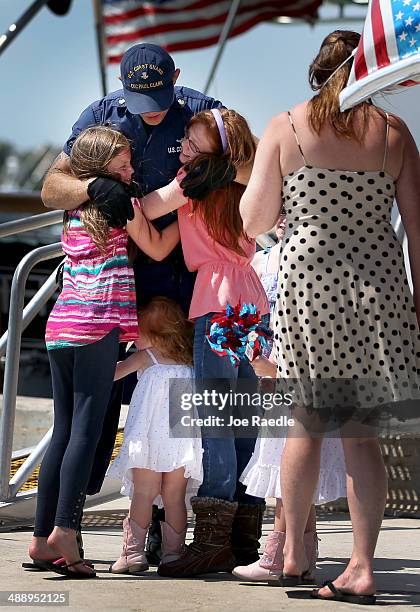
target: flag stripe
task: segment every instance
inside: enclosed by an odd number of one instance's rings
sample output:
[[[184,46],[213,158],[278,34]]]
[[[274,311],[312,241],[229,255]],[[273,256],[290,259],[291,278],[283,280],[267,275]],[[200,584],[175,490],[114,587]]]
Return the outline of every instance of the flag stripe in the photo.
[[[383,0],[381,0],[382,19],[385,32],[386,33],[392,32],[394,27],[393,14],[392,9],[392,5],[387,1],[383,2]],[[395,36],[385,35],[385,40],[387,51],[388,56],[391,62],[397,60],[399,56],[398,49]]]
[[[104,21],[107,25],[116,24],[129,20],[145,17],[149,18],[162,16],[167,19],[170,17],[171,22],[175,19],[179,13],[187,11],[192,12],[213,9],[219,13],[227,14],[229,10],[231,1],[223,0],[215,3],[214,0],[203,0],[193,3],[189,0],[183,0],[182,3],[170,2],[171,5],[177,4],[179,6],[166,8],[159,5],[152,5],[149,3],[145,3],[138,8],[125,11],[117,7],[104,8]],[[301,4],[298,2],[287,2],[283,0],[264,1],[264,6],[278,10],[279,8],[289,10],[293,10],[294,6]],[[250,6],[240,5],[238,10],[238,14],[247,10],[261,8],[261,2],[254,0],[254,4]],[[308,2],[303,3],[308,5]]]
[[[354,64],[355,79],[358,80],[368,74],[368,70],[365,58],[364,51],[364,37],[362,33],[355,59]]]
[[[217,43],[231,5],[231,0],[168,0],[163,3],[157,2],[141,2],[134,0],[102,0],[104,20],[105,38],[109,63],[119,63],[124,52],[135,42],[151,42],[161,45],[169,51],[177,51],[203,47]],[[274,0],[268,1],[242,0],[230,37],[240,34],[261,22],[280,16],[301,17],[313,17],[323,0]]]
[[[216,4],[211,0],[203,0],[193,4],[189,1],[185,7],[176,9],[172,8],[162,8],[158,6],[143,5],[137,9],[125,12],[116,12],[114,11],[110,14],[104,12],[104,23],[108,25],[115,24],[120,24],[129,21],[133,22],[138,19],[150,18],[164,18],[171,23],[175,23],[178,16],[186,11],[190,12],[199,11],[203,12],[204,8],[207,12],[211,9],[218,13],[226,13],[230,5],[226,2],[221,2]]]
[[[165,33],[161,35],[155,33],[149,38],[142,36],[142,41],[162,45],[169,52],[183,51],[206,47],[217,43],[220,35],[220,27],[207,28],[215,33],[203,37],[203,29],[195,40],[191,34],[187,39],[184,32],[171,33],[170,38]],[[233,28],[230,37],[233,37],[246,31],[261,21],[260,16],[254,16],[253,18],[246,20],[243,24]],[[120,52],[115,55],[108,55],[108,62],[114,64],[120,62],[125,51],[130,45],[122,43],[113,47],[114,50],[120,49]],[[273,13],[273,17],[277,16]]]
[[[385,38],[385,33],[383,24],[380,4],[380,0],[372,0],[372,26],[374,42],[374,48],[378,67],[389,65],[390,61],[387,52]]]
[[[369,5],[370,10],[367,13],[363,35],[364,33],[364,54],[367,67],[369,73],[372,71],[377,69],[377,62],[375,50],[375,41],[373,32],[372,13],[372,4]]]
[[[189,27],[191,23],[195,24],[196,29],[202,26],[203,21],[215,21],[223,23],[226,19],[228,6],[222,6],[226,3],[219,3],[215,4],[211,1],[202,3],[199,11],[192,10],[184,11],[179,11],[171,15],[169,20],[167,15],[151,8],[150,11],[142,16],[131,19],[126,19],[122,22],[116,21],[114,17],[111,18],[105,17],[106,30],[108,35],[130,32],[133,32],[145,28],[153,27],[159,24],[167,24],[168,30]],[[278,16],[278,2],[266,2],[263,7],[260,2],[254,3],[240,8],[237,14],[237,18],[248,13],[270,11]],[[288,10],[290,14],[295,11],[299,11],[299,3],[293,3]]]
[[[131,41],[145,37],[150,37],[156,34],[168,33],[174,31],[173,24],[166,21],[153,25],[141,24],[144,26],[133,30],[127,28],[119,34],[112,34],[116,29],[110,30],[110,34],[106,39],[108,45],[114,45],[120,42]],[[226,19],[226,14],[221,14],[216,17],[195,19],[178,23],[176,33],[185,38],[186,30],[192,30],[196,32],[189,32],[188,36],[200,38],[206,38],[203,29],[213,27],[214,31],[220,34],[221,29]],[[239,16],[235,22],[235,26],[232,30],[231,35],[239,34],[239,30],[243,31],[243,23],[249,23],[248,27],[254,25],[263,19],[270,19],[277,16],[277,11],[269,10],[262,10],[259,8],[251,13]]]

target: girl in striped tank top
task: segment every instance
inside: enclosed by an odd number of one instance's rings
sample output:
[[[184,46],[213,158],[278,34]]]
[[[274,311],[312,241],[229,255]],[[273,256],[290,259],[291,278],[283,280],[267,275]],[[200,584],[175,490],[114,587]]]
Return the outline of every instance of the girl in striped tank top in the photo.
[[[134,217],[125,228],[110,228],[93,201],[67,213],[62,235],[63,249],[67,256],[64,265],[62,290],[47,322],[46,339],[51,369],[54,403],[54,428],[52,438],[40,470],[34,536],[28,552],[31,557],[59,573],[81,578],[95,577],[95,572],[79,556],[76,538],[96,449],[110,397],[118,355],[119,343],[137,339],[138,329],[134,275],[128,260],[127,243],[129,235],[147,255],[159,261],[171,252],[180,239],[176,222],[160,232],[148,223],[140,208],[138,200],[133,199]],[[116,178],[129,185],[133,172],[129,142],[123,134],[106,126],[96,126],[83,131],[74,143],[70,158],[71,171],[76,177],[88,180],[100,176]]]

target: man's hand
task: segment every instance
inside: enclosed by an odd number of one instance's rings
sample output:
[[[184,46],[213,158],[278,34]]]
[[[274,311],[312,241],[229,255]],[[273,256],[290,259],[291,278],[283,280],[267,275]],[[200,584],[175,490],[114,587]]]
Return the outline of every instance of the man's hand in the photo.
[[[129,186],[115,179],[104,177],[98,177],[89,184],[87,191],[90,199],[102,214],[110,227],[122,228],[126,225],[128,220],[134,219],[134,212],[131,200]]]
[[[234,180],[236,175],[236,170],[232,163],[226,158],[206,157],[201,160],[190,169],[180,184],[186,197],[197,200],[205,200],[212,192],[225,186]]]

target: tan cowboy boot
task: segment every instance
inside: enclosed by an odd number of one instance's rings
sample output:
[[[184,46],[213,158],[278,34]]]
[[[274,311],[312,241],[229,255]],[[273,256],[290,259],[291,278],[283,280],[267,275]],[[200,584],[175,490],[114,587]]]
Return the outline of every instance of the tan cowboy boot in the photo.
[[[118,574],[124,573],[135,574],[143,572],[149,569],[149,565],[146,558],[144,548],[147,530],[142,528],[130,517],[126,517],[123,522],[123,529],[124,533],[123,538],[123,550],[119,558],[110,568],[110,572]]]
[[[162,564],[169,563],[176,560],[180,557],[184,550],[185,539],[187,528],[187,524],[181,532],[177,532],[168,522],[161,522],[162,542],[162,553],[161,562]]]
[[[261,558],[253,563],[246,566],[238,566],[233,569],[232,574],[240,579],[248,581],[263,581],[278,580],[283,570],[283,549],[286,535],[284,532],[274,531],[268,536],[264,552]]]

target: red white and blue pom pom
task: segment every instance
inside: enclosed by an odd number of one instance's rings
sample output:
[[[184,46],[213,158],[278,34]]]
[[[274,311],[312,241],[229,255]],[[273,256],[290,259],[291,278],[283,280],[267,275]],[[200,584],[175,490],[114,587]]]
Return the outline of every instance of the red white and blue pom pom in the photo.
[[[225,313],[217,314],[211,319],[211,326],[207,338],[212,350],[220,356],[228,356],[231,362],[238,368],[240,361],[248,358],[251,360],[257,356],[266,347],[273,332],[265,325],[261,321],[260,313],[254,304],[239,304],[234,307],[228,304]]]

